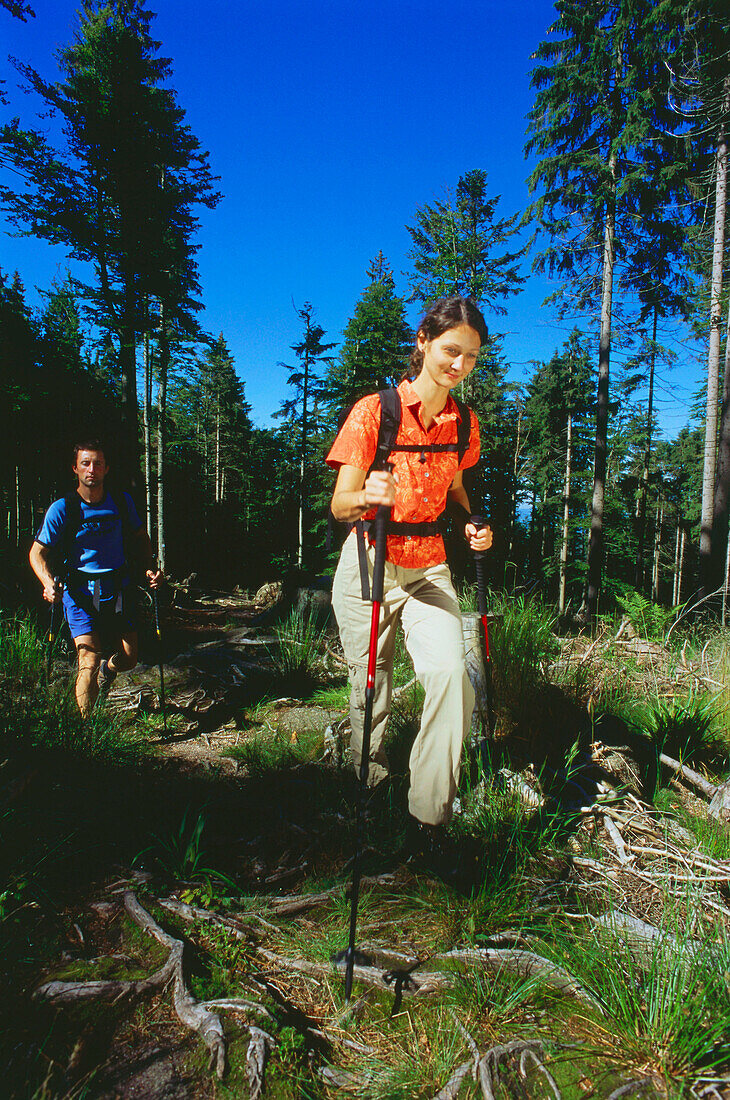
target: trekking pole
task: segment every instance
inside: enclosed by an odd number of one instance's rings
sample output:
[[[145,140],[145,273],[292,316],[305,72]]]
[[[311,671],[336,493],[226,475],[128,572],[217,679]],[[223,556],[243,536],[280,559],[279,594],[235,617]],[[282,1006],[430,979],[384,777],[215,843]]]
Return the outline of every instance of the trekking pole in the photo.
[[[384,572],[386,552],[387,525],[391,509],[381,504],[378,508],[374,522],[375,532],[375,548],[374,567],[371,592],[372,601],[371,624],[368,657],[359,784],[356,812],[355,841],[351,894],[351,904],[348,947],[346,953],[345,1000],[349,1000],[352,991],[358,904],[361,870],[363,823],[369,767],[370,746],[380,610],[383,598]],[[392,466],[387,464],[386,469],[391,470]]]
[[[491,736],[493,732],[493,694],[492,671],[489,636],[487,596],[484,568],[485,551],[474,551],[477,585],[477,605],[483,628],[485,651],[484,671],[485,675],[485,692],[487,737]],[[479,515],[472,515],[468,521],[479,530],[487,524],[485,518]]]
[[[50,682],[52,666],[53,647],[57,636],[56,615],[57,608],[60,603],[60,592],[62,587],[59,576],[54,576],[54,592],[57,592],[57,596],[51,604],[50,619],[49,629],[47,639],[46,666],[46,682]]]
[[[159,604],[157,590],[152,588],[152,600],[154,613],[155,627],[157,637],[158,653],[158,662],[160,682],[160,692],[159,694],[160,704],[163,720],[163,739],[168,740],[168,735],[165,698],[164,674],[162,644],[162,637],[160,623]]]

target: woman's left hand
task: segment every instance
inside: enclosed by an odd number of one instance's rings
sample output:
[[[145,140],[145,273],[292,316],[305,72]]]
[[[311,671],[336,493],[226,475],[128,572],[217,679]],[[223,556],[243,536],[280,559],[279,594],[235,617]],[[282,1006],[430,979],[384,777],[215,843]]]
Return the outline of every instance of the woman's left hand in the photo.
[[[483,552],[489,550],[492,545],[493,539],[493,535],[491,527],[485,524],[484,526],[478,529],[472,522],[468,522],[465,528],[465,536],[473,552]]]

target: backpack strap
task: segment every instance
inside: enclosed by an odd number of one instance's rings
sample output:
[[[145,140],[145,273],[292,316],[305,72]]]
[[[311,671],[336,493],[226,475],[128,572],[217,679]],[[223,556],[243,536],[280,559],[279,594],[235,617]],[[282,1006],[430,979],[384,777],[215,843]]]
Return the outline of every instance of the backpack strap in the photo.
[[[401,422],[402,410],[400,395],[396,387],[389,387],[378,392],[381,409],[380,423],[374,459],[370,470],[383,470],[390,455],[396,447],[396,441]]]
[[[64,582],[68,585],[70,576],[75,571],[75,567],[72,563],[75,557],[75,543],[82,521],[81,499],[79,493],[75,491],[66,495],[64,499],[64,521],[61,533],[59,570]]]
[[[459,464],[461,464],[469,446],[471,430],[471,414],[467,405],[452,394],[453,399],[457,407],[460,417],[457,423],[457,451],[459,459]]]

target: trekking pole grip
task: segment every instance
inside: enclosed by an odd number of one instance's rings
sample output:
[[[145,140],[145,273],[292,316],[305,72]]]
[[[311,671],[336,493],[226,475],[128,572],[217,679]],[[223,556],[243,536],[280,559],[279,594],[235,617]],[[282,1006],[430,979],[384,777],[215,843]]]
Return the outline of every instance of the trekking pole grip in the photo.
[[[477,604],[480,615],[485,616],[488,610],[486,584],[483,567],[485,555],[485,551],[474,551],[477,583]],[[486,518],[478,514],[470,516],[469,521],[478,531],[486,525]]]
[[[372,598],[373,602],[380,604],[383,598],[384,574],[386,554],[387,528],[391,510],[388,506],[380,505],[377,510],[374,522],[375,551],[372,586]],[[393,468],[392,463],[385,463],[383,469],[390,473]]]

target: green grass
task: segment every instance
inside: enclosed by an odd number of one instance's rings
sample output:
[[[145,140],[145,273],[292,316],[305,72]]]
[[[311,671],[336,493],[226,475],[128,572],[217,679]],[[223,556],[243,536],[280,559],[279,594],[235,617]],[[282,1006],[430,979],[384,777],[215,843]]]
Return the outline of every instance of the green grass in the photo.
[[[313,616],[294,610],[283,623],[274,628],[278,643],[274,656],[274,662],[277,673],[286,682],[288,690],[295,695],[308,693],[317,682],[323,670],[322,660],[325,642],[325,632]]]

